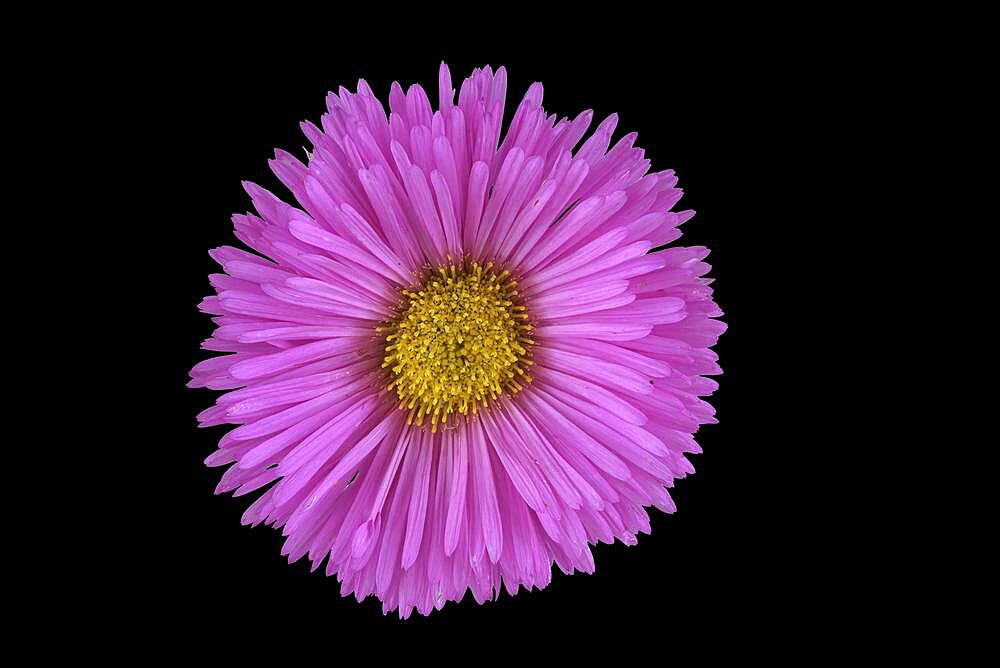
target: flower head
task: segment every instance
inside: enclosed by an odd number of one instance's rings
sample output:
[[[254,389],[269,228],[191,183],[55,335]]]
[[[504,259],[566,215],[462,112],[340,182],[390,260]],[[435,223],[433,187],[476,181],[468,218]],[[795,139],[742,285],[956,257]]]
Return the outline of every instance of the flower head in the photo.
[[[721,373],[711,347],[724,329],[705,274],[707,248],[677,247],[648,252],[676,240],[691,211],[672,212],[682,194],[672,171],[652,172],[632,132],[608,149],[618,119],[612,114],[578,147],[592,121],[589,110],[570,120],[545,114],[540,83],[530,87],[501,139],[506,70],[477,69],[462,84],[456,104],[448,67],[441,64],[437,112],[420,86],[390,88],[388,116],[366,83],[329,95],[321,126],[302,124],[312,147],[305,163],[280,150],[270,166],[299,204],[293,207],[257,185],[245,184],[256,212],[234,216],[236,236],[256,253],[226,246],[210,252],[225,272],[210,276],[217,293],[199,306],[218,326],[204,348],[225,353],[194,366],[190,385],[227,391],[198,417],[202,425],[236,424],[205,463],[229,465],[216,491],[245,494],[266,488],[244,514],[244,524],[271,523],[287,536],[284,551],[292,561],[305,557],[342,581],[343,594],[377,595],[386,611],[427,613],[470,592],[480,603],[506,590],[547,586],[553,563],[566,573],[594,571],[590,544],[620,540],[631,545],[650,525],[645,506],[675,511],[666,487],[693,470],[684,455],[700,451],[691,434],[713,420],[713,408],[701,399],[717,387],[706,375]]]

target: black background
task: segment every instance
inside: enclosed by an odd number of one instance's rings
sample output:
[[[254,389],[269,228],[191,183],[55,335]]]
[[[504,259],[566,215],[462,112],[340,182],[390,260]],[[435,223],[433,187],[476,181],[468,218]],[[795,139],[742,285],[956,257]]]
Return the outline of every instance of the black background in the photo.
[[[805,215],[793,189],[802,166],[791,154],[811,137],[801,118],[813,101],[804,90],[802,74],[790,64],[796,53],[750,38],[681,40],[667,33],[634,41],[599,42],[583,34],[561,36],[562,43],[589,46],[564,50],[531,48],[515,39],[485,43],[398,41],[392,49],[357,48],[342,30],[330,43],[280,46],[239,36],[179,35],[135,84],[151,101],[138,120],[155,149],[143,213],[151,238],[145,257],[158,268],[145,278],[156,297],[145,314],[157,338],[148,351],[158,366],[152,385],[163,394],[146,413],[140,481],[145,490],[132,525],[139,546],[120,568],[141,598],[141,610],[170,634],[205,633],[225,627],[298,628],[300,632],[443,628],[491,637],[523,638],[541,629],[567,640],[600,626],[614,643],[630,638],[709,645],[726,639],[750,642],[812,625],[811,601],[825,585],[830,574],[814,562],[816,543],[806,536],[817,521],[798,482],[809,427],[796,416],[793,376],[797,369],[795,331],[786,311],[797,296],[788,284],[789,250],[808,251],[809,246],[792,217]],[[686,194],[679,207],[698,210],[675,245],[708,245],[716,295],[729,328],[716,347],[724,373],[712,399],[719,421],[696,434],[705,452],[692,458],[697,473],[675,484],[676,515],[650,510],[653,534],[640,536],[638,546],[595,546],[596,574],[565,576],[557,568],[549,588],[478,605],[470,599],[400,623],[394,612],[385,618],[376,599],[341,598],[337,579],[310,572],[306,559],[291,565],[279,553],[284,538],[271,527],[241,527],[240,516],[253,498],[212,494],[222,470],[202,466],[226,428],[198,430],[193,416],[211,404],[218,393],[185,388],[189,367],[210,354],[198,348],[213,326],[195,307],[210,290],[206,275],[218,270],[206,251],[235,241],[228,218],[251,207],[240,181],[249,180],[290,198],[266,165],[276,146],[301,156],[306,142],[297,125],[305,118],[319,123],[326,92],[364,78],[384,103],[392,80],[422,84],[435,104],[440,60],[448,61],[456,89],[474,66],[508,67],[507,120],[533,80],[545,84],[544,108],[565,117],[592,107],[596,123],[613,111],[620,116],[614,140],[633,129],[654,170],[675,169]]]

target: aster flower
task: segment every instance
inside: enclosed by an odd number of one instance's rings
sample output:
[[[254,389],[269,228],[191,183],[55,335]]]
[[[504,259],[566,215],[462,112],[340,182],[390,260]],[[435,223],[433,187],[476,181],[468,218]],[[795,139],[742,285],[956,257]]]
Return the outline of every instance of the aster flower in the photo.
[[[270,167],[298,201],[294,207],[255,184],[244,184],[257,213],[233,216],[236,236],[256,254],[228,246],[210,251],[225,272],[210,276],[216,292],[199,306],[218,326],[204,348],[226,353],[195,365],[190,386],[227,391],[198,417],[202,426],[235,424],[205,463],[229,466],[216,492],[263,492],[242,516],[245,524],[281,527],[290,562],[305,557],[341,581],[343,595],[378,596],[385,612],[427,614],[470,591],[477,602],[550,583],[553,562],[565,573],[595,570],[590,545],[618,540],[630,545],[651,529],[645,507],[674,512],[667,488],[693,470],[685,455],[701,451],[691,435],[714,414],[702,399],[717,387],[706,375],[721,373],[711,347],[725,328],[712,297],[705,247],[650,249],[674,242],[693,211],[672,212],[682,194],[672,171],[651,172],[633,132],[608,149],[618,118],[610,116],[581,144],[593,117],[589,110],[570,120],[543,111],[541,83],[530,86],[502,137],[507,72],[477,69],[462,84],[456,102],[448,67],[441,64],[437,112],[420,86],[391,86],[388,115],[365,82],[329,95],[321,126],[301,125],[311,145],[306,164],[280,149]]]

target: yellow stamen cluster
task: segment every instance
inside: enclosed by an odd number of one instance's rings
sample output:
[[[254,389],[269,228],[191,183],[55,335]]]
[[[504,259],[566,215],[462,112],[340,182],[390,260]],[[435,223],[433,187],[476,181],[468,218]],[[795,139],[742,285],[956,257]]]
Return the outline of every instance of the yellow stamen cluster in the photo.
[[[382,367],[389,369],[390,381],[387,387],[397,393],[401,408],[409,411],[408,424],[421,425],[429,415],[432,431],[436,431],[438,424],[446,424],[452,414],[473,414],[506,391],[512,394],[523,388],[522,382],[530,382],[531,378],[523,368],[531,364],[528,351],[533,341],[529,338],[531,329],[524,306],[517,303],[516,283],[507,271],[493,272],[493,263],[463,263],[439,267],[436,272],[431,271],[419,289],[401,291],[405,299],[398,316],[377,330],[385,335],[385,355]]]

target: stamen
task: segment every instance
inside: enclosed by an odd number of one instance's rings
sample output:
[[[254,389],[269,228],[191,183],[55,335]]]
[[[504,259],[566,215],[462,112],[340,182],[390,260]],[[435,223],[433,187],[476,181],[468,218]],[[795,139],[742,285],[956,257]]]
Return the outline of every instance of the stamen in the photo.
[[[422,426],[427,418],[434,433],[440,425],[448,426],[451,416],[475,414],[504,393],[514,394],[532,380],[523,367],[531,366],[530,349],[534,342],[529,336],[532,329],[524,306],[517,302],[516,281],[510,279],[510,271],[493,272],[493,263],[463,262],[456,265],[450,262],[429,273],[419,290],[402,290],[404,302],[397,317],[376,329],[385,335],[385,354],[382,367],[388,369],[389,381],[387,388],[396,392],[400,409],[409,411],[407,424]]]

